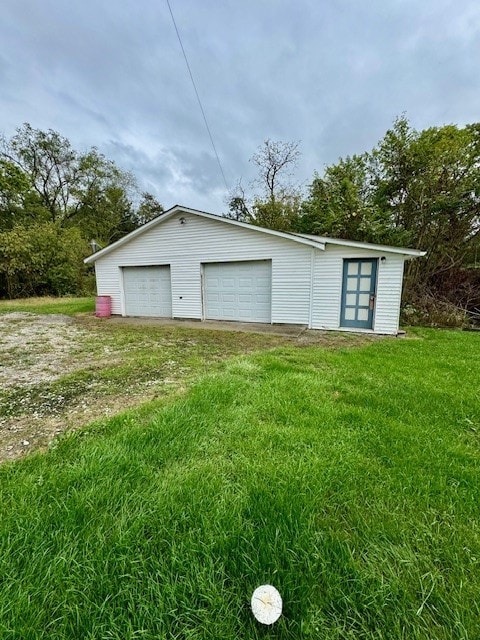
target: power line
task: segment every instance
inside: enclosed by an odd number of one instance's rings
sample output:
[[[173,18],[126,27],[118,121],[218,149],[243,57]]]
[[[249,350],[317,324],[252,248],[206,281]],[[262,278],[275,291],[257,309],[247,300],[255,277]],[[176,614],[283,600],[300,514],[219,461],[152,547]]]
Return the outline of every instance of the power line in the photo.
[[[194,79],[188,60],[181,38],[171,7],[169,0],[166,0],[172,20],[182,51],[188,71],[196,96],[210,140],[216,158],[218,163],[225,187],[228,191],[228,186],[220,160],[207,120],[206,116]]]

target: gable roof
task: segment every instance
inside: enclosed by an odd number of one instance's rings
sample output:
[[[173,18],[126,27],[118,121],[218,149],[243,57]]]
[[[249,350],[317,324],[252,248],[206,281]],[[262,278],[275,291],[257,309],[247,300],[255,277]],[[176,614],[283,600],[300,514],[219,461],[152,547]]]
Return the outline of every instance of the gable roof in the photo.
[[[83,262],[92,263],[144,233],[169,219],[178,213],[182,212],[259,232],[279,237],[322,250],[329,244],[348,246],[358,248],[367,248],[394,253],[402,254],[410,257],[423,256],[425,252],[412,249],[393,247],[343,240],[306,234],[299,234],[274,230],[249,224],[214,214],[178,205],[174,206],[147,223],[136,229],[117,241],[89,256]]]

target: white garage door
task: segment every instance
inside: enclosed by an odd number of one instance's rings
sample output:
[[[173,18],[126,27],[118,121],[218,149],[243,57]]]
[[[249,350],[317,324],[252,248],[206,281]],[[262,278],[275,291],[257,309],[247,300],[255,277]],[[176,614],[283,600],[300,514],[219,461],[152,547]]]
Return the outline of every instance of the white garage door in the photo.
[[[123,267],[125,302],[125,311],[127,316],[172,317],[172,304],[170,266],[150,266],[146,267]]]
[[[233,320],[237,321],[271,323],[271,261],[250,261],[246,262],[212,263],[204,265],[204,283],[205,315],[206,319]]]

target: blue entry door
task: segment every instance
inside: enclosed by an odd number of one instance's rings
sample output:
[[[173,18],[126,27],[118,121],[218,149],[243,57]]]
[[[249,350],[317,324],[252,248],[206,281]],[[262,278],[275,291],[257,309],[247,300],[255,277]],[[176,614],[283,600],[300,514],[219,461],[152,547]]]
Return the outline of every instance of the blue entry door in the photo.
[[[373,328],[374,311],[375,307],[377,267],[378,259],[345,259],[343,269],[343,281],[341,315],[341,327],[347,327],[369,329]]]

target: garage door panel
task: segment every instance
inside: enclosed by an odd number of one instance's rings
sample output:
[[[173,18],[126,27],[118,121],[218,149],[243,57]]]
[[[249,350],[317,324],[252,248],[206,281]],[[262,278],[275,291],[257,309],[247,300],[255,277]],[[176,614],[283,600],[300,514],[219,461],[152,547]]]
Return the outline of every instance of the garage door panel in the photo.
[[[169,266],[150,266],[146,267],[123,267],[125,303],[125,312],[127,316],[172,317],[171,279]]]
[[[218,319],[235,320],[249,322],[271,322],[271,261],[249,261],[247,262],[213,263],[204,265],[205,301],[205,318],[210,319]]]

